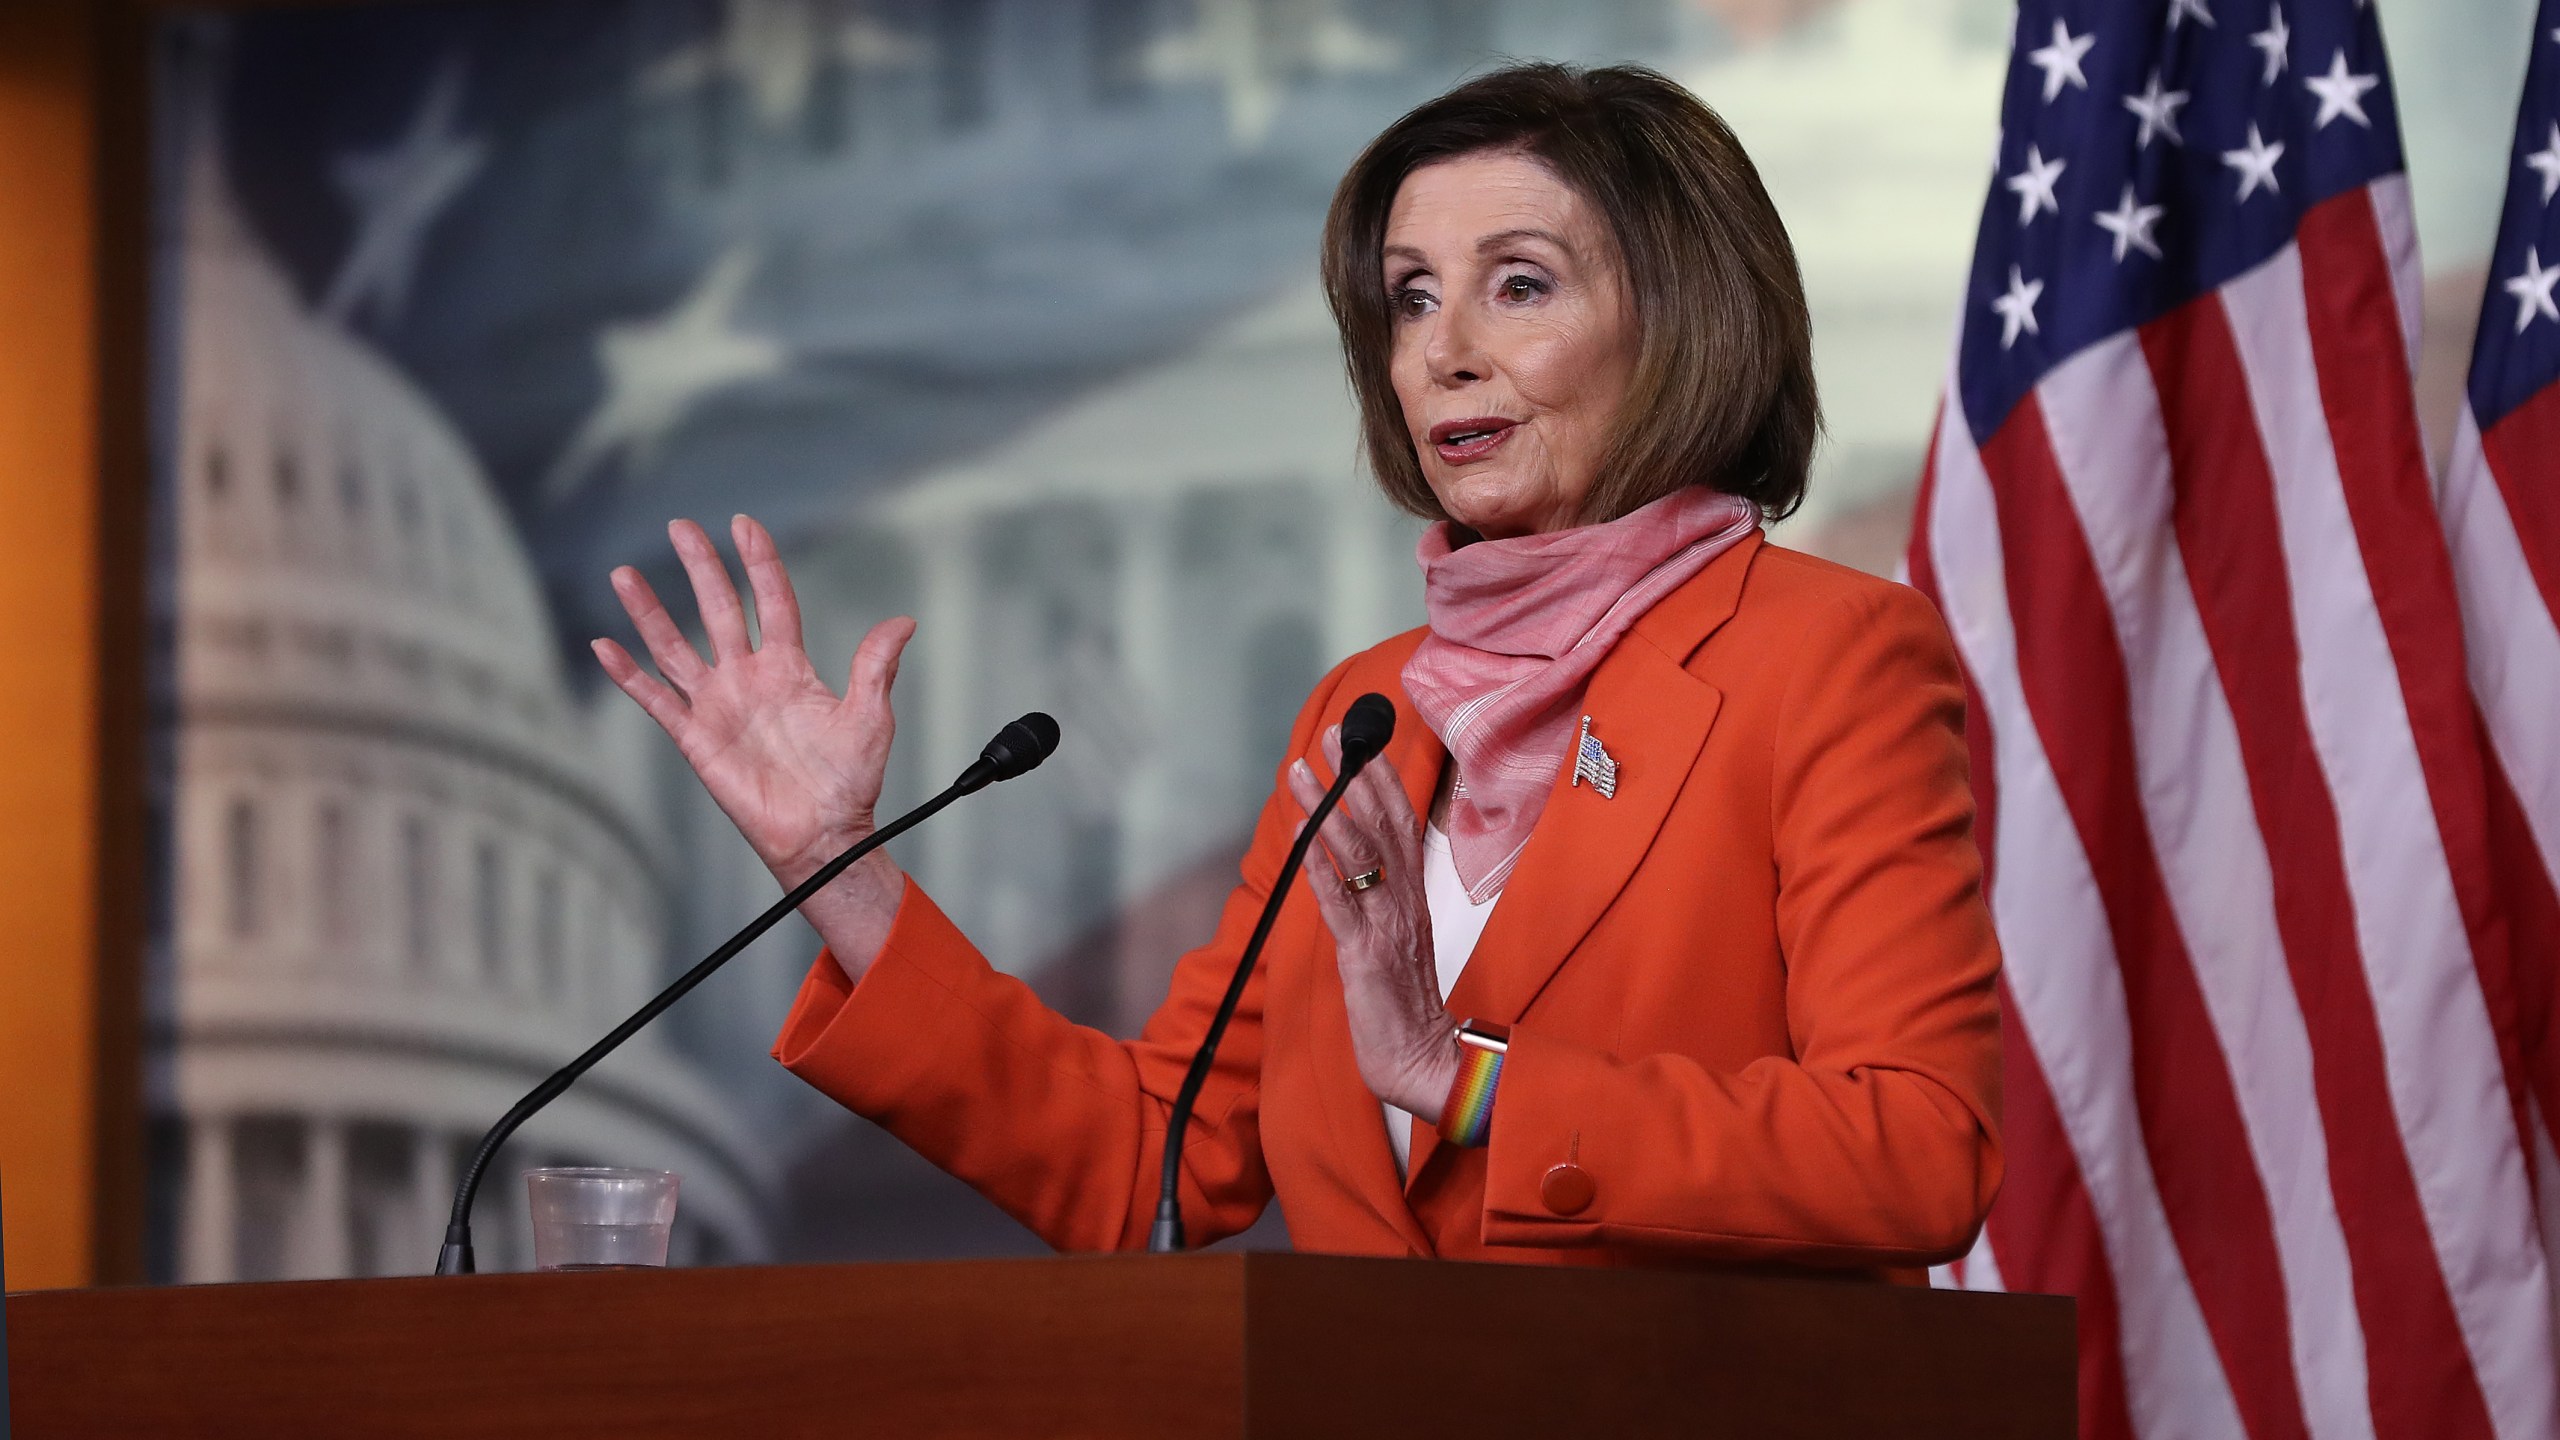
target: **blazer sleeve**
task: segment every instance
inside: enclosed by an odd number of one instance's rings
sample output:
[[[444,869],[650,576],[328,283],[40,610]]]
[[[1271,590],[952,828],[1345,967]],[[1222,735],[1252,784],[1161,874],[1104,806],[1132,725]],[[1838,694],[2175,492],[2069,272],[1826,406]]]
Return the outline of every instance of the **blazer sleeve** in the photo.
[[[776,1059],[825,1094],[881,1126],[1062,1250],[1142,1249],[1154,1214],[1167,1115],[1294,837],[1298,816],[1284,786],[1274,786],[1212,940],[1179,960],[1166,999],[1133,1042],[1072,1023],[1046,1006],[1027,985],[994,969],[911,878],[880,954],[856,985],[824,951],[812,967],[772,1050]],[[1264,977],[1258,966],[1232,1019],[1186,1132],[1180,1192],[1187,1236],[1197,1246],[1250,1227],[1272,1196],[1257,1134]],[[1326,677],[1298,718],[1288,755],[1306,754],[1347,663]]]
[[[1783,699],[1772,758],[1772,833],[1791,1054],[1719,1073],[1682,1054],[1619,1056],[1520,1024],[1514,1028],[1491,1135],[1483,1234],[1488,1245],[1625,1245],[1733,1259],[1876,1266],[1940,1263],[1967,1251],[1999,1186],[1997,949],[1972,836],[1960,673],[1942,621],[1916,590],[1880,586],[1834,601],[1810,622]],[[1577,1163],[1592,1182],[1586,1205],[1560,1214],[1548,1170]]]

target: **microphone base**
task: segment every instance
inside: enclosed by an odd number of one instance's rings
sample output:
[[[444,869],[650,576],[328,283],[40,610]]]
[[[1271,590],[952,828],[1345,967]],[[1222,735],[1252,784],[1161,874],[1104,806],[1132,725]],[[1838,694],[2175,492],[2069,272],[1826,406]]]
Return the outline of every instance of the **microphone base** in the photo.
[[[474,1274],[476,1270],[472,1246],[467,1239],[457,1241],[448,1239],[441,1248],[434,1273],[438,1276]]]
[[[1184,1228],[1180,1219],[1159,1216],[1153,1223],[1150,1230],[1147,1249],[1150,1254],[1173,1254],[1182,1252],[1186,1247]]]

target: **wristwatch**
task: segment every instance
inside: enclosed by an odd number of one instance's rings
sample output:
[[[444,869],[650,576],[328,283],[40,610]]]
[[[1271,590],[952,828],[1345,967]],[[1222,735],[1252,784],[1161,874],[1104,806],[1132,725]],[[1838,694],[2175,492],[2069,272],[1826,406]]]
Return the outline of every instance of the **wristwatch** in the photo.
[[[1509,1026],[1470,1018],[1459,1025],[1455,1038],[1460,1050],[1460,1063],[1438,1126],[1440,1134],[1451,1144],[1473,1147],[1488,1143],[1497,1088],[1512,1034]]]

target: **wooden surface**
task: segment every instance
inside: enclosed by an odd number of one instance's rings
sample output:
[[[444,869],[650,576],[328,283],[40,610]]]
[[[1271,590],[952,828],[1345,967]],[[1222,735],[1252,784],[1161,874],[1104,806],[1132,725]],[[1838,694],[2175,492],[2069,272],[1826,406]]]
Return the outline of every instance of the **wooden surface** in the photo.
[[[1837,1281],[1704,1274],[1268,1256],[1251,1283],[1247,1388],[1252,1436],[1680,1437],[1863,1437],[2069,1440],[2075,1433],[2075,1337],[2072,1302],[2065,1297],[1970,1294]]]
[[[1145,1437],[1710,1436],[2070,1437],[2073,1432],[2073,1315],[2067,1299],[1948,1294],[1839,1282],[1268,1255],[1221,1254],[333,1282],[41,1293],[8,1299],[17,1423],[26,1436],[652,1436]]]

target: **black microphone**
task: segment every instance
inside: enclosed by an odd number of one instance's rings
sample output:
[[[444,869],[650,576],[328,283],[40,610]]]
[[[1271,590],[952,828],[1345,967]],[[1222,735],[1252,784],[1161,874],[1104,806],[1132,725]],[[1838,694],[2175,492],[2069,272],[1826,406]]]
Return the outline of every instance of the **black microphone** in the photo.
[[[1372,692],[1355,699],[1340,723],[1341,766],[1333,782],[1301,827],[1173,1104],[1166,1127],[1158,1203],[1148,1239],[1149,1253],[1177,1253],[1186,1247],[1178,1191],[1184,1136],[1217,1048],[1307,852],[1321,826],[1359,771],[1387,746],[1396,726],[1395,708],[1385,696]]]
[[[937,795],[869,835],[820,868],[581,1055],[557,1071],[517,1102],[483,1137],[458,1186],[435,1274],[474,1274],[470,1214],[485,1170],[502,1144],[534,1114],[561,1094],[576,1080],[857,861],[960,798],[1037,767],[1053,753],[1059,741],[1059,726],[1050,716],[1034,711],[1006,725],[952,784]]]

